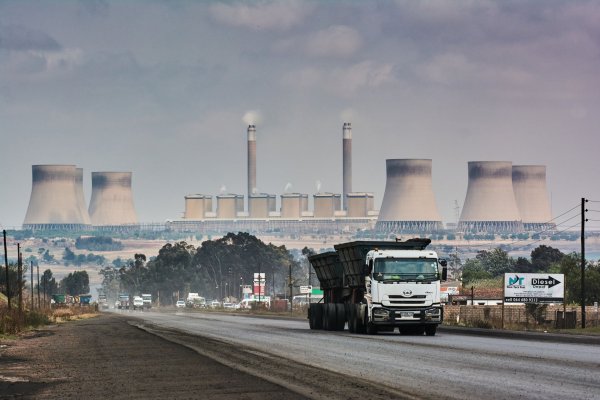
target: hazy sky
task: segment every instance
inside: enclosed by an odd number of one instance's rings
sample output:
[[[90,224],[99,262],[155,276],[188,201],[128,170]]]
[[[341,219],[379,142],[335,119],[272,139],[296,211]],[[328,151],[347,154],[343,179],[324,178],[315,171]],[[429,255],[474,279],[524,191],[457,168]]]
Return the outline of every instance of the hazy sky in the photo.
[[[211,2],[189,1],[0,1],[0,224],[6,227],[22,225],[31,192],[31,164],[75,164],[83,168],[87,201],[91,192],[91,171],[133,171],[134,202],[141,222],[180,218],[186,193],[218,194],[223,186],[229,192],[246,194],[246,124],[242,117],[250,110],[257,110],[257,183],[259,191],[280,194],[289,182],[293,191],[314,194],[319,180],[322,191],[342,192],[342,121],[353,123],[353,190],[373,192],[379,209],[385,185],[385,160],[389,158],[433,158],[433,187],[444,222],[455,222],[454,200],[462,207],[467,187],[467,161],[504,160],[519,164],[546,164],[554,216],[572,207],[585,197],[600,201],[600,1],[295,1]]]

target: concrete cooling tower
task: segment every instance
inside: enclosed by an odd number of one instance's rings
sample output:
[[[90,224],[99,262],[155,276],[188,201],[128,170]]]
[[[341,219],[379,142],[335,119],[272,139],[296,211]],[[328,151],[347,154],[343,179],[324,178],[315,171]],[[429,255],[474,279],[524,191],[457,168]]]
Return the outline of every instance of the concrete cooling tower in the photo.
[[[247,157],[248,165],[247,171],[248,175],[248,200],[250,197],[256,190],[256,132],[255,125],[249,125],[247,129],[248,143],[248,153]]]
[[[555,229],[555,224],[551,222],[552,218],[546,183],[546,167],[541,165],[516,165],[512,167],[512,179],[514,192],[517,205],[525,231],[539,231]]]
[[[384,195],[376,227],[378,231],[391,233],[398,232],[430,232],[443,229],[441,218],[436,205],[432,182],[432,159],[387,159],[386,164],[386,183]]]
[[[83,229],[89,222],[81,206],[81,200],[78,187],[78,173],[74,165],[32,165],[32,190],[28,208],[23,225],[24,229]],[[81,197],[83,197],[83,192],[81,188]]]
[[[343,209],[347,210],[348,205],[348,201],[347,197],[348,193],[352,192],[352,136],[351,123],[344,123],[343,126]]]
[[[457,230],[464,232],[519,232],[524,229],[515,199],[512,180],[512,163],[500,161],[477,161],[468,163],[468,188]]]
[[[206,214],[212,212],[212,196],[208,195],[196,194],[185,195],[185,208],[184,219],[198,219],[200,220],[205,218]]]
[[[133,203],[132,186],[132,172],[92,172],[92,193],[89,208],[89,212],[92,224],[95,226],[116,226],[137,224],[137,217]]]
[[[75,178],[77,194],[77,198],[79,205],[80,211],[85,225],[90,225],[91,223],[90,217],[88,211],[86,204],[83,187],[83,168],[76,168],[76,174]]]
[[[281,194],[281,217],[291,219],[299,219],[304,211],[307,211],[308,207],[308,194],[292,193]]]
[[[317,193],[313,195],[314,203],[314,218],[333,218],[337,210],[339,210],[341,196],[340,194],[326,193]]]

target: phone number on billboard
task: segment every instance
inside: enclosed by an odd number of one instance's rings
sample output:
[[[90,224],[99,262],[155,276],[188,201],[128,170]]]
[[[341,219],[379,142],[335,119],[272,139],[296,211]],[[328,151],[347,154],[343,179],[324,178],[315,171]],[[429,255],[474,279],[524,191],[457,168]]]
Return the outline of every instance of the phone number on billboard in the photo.
[[[528,303],[535,303],[539,301],[539,298],[535,297],[508,297],[506,299],[505,297],[505,302]]]

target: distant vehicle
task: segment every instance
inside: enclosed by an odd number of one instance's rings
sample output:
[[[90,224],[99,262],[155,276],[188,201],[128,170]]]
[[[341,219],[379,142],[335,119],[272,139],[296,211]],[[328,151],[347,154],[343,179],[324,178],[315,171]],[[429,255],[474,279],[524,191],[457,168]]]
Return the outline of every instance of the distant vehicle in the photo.
[[[215,300],[214,300],[210,303],[210,307],[212,308],[216,308],[221,307],[221,303],[219,301]]]
[[[152,295],[150,294],[142,294],[141,296],[143,300],[143,307],[147,309],[150,309],[152,306]]]
[[[235,304],[233,303],[225,302],[227,303],[223,303],[223,308],[228,309],[235,309]]]
[[[129,295],[127,294],[120,294],[119,296],[118,305],[118,309],[129,309],[130,304],[129,303]]]
[[[140,296],[135,296],[133,299],[133,309],[136,310],[138,309],[143,310],[144,306],[144,301],[142,297]]]
[[[198,294],[199,293],[189,293],[187,297],[186,305],[189,307],[193,307],[197,308],[202,307],[206,307],[206,299]]]
[[[244,309],[248,309],[252,308],[252,305],[260,303],[265,305],[264,306],[268,309],[270,309],[271,301],[271,300],[270,296],[265,296],[261,295],[260,298],[260,302],[259,300],[259,296],[254,295],[253,297],[244,299],[240,302],[240,308]]]
[[[107,309],[109,308],[108,301],[106,294],[100,294],[98,300],[98,302],[100,309]]]
[[[180,300],[176,302],[176,307],[179,308],[185,308],[186,306],[186,305],[185,301],[181,300]]]

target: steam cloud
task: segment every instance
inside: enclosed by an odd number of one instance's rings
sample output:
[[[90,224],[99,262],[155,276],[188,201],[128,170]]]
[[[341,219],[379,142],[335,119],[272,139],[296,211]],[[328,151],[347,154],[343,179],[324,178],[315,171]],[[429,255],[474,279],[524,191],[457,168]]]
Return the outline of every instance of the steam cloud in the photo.
[[[292,188],[292,184],[289,182],[285,185],[284,189],[284,193],[288,193],[291,189]]]
[[[322,185],[320,180],[317,180],[316,183],[316,187],[317,193],[320,193],[321,189],[321,185]]]
[[[260,112],[256,110],[250,110],[245,113],[242,118],[243,122],[247,125],[254,125],[260,123],[262,118]]]

